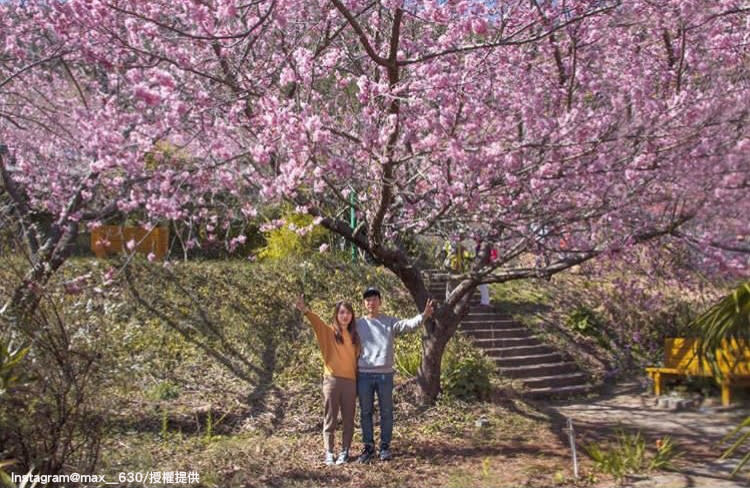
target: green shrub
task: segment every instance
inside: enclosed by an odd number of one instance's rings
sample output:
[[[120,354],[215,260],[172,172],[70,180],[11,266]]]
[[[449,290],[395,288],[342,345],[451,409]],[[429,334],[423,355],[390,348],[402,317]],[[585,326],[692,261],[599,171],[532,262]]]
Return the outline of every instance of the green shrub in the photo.
[[[478,349],[467,339],[458,336],[454,336],[448,345],[443,358],[441,376],[441,384],[444,393],[459,399],[467,401],[485,400],[489,398],[491,392],[490,377],[494,371],[494,364]]]
[[[451,367],[446,369],[442,375],[442,387],[444,392],[457,398],[468,401],[477,400],[484,400],[488,398],[491,390],[489,378],[491,371],[485,359],[475,356],[469,356],[457,362]]]
[[[676,451],[671,438],[667,437],[657,440],[656,449],[653,455],[649,455],[644,437],[638,432],[634,434],[619,430],[616,436],[616,444],[609,449],[605,449],[595,443],[591,443],[583,447],[585,451],[594,461],[596,469],[604,473],[612,475],[618,482],[622,482],[626,476],[639,474],[657,469],[665,469],[670,467],[673,460],[681,454]]]
[[[608,332],[605,321],[601,318],[597,312],[585,305],[578,305],[569,313],[564,316],[564,323],[567,329],[595,339],[599,346],[610,351],[612,347],[607,336]]]
[[[579,305],[565,317],[565,324],[569,329],[580,333],[584,335],[593,336],[599,335],[602,327],[602,322],[594,311],[585,306]]]

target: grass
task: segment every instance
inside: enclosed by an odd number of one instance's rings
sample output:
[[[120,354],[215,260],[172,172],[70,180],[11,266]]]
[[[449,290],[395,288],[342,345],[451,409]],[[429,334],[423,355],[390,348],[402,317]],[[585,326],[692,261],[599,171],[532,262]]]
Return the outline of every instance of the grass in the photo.
[[[322,412],[320,356],[309,328],[292,315],[290,304],[300,290],[312,291],[309,302],[322,316],[330,313],[330,304],[369,283],[389,290],[385,312],[403,316],[415,313],[410,298],[393,276],[372,268],[356,268],[322,260],[304,274],[283,263],[275,267],[225,262],[190,263],[171,270],[194,296],[183,295],[166,272],[141,262],[133,272],[152,279],[139,281],[139,291],[179,324],[214,325],[216,334],[197,337],[227,360],[241,359],[251,381],[241,381],[220,364],[148,312],[131,308],[128,292],[113,290],[98,298],[107,313],[87,312],[102,323],[100,340],[107,367],[102,383],[108,387],[92,400],[108,417],[108,429],[103,437],[97,471],[115,481],[119,472],[170,471],[197,471],[201,482],[190,486],[305,486],[338,485],[355,487],[394,486],[573,486],[569,448],[551,419],[515,398],[504,381],[494,376],[489,400],[473,404],[445,397],[430,409],[418,406],[415,382],[398,378],[395,399],[394,461],[364,466],[353,464],[332,468],[322,465]],[[549,312],[552,289],[531,280],[492,288],[496,305],[517,316],[537,318]],[[65,297],[64,304],[75,308],[81,323],[68,323],[72,333],[87,328],[86,296]],[[74,275],[99,264],[78,259],[62,274]],[[360,433],[356,428],[353,450],[361,448]],[[119,310],[106,309],[107,300],[116,300]],[[475,425],[480,417],[489,420],[486,428]],[[583,459],[583,473],[589,468]],[[204,321],[199,306],[209,320]]]
[[[120,472],[196,471],[201,482],[190,486],[305,486],[339,485],[356,487],[395,486],[549,486],[555,472],[568,472],[565,446],[551,429],[549,420],[521,403],[505,399],[499,378],[494,378],[492,401],[469,403],[445,398],[429,409],[418,404],[414,380],[397,379],[393,462],[364,466],[353,464],[331,468],[323,465],[321,375],[320,357],[308,327],[284,311],[301,286],[312,291],[309,302],[322,315],[328,315],[331,302],[370,282],[389,290],[385,312],[403,316],[414,312],[408,294],[394,278],[373,268],[356,269],[325,261],[305,273],[302,285],[296,283],[298,272],[284,265],[257,267],[246,263],[198,262],[176,267],[174,271],[197,298],[193,301],[180,292],[165,273],[141,263],[133,272],[153,278],[141,280],[139,291],[171,317],[200,325],[202,316],[195,311],[199,304],[229,344],[246,357],[250,365],[264,365],[257,383],[244,382],[149,313],[124,306],[117,314],[103,315],[102,341],[106,341],[112,376],[104,382],[108,388],[100,393],[107,401],[108,428],[102,440],[97,472],[115,482]],[[75,274],[97,263],[76,259],[64,273]],[[126,305],[128,293],[112,290],[108,296]],[[545,472],[526,473],[525,465],[542,462]],[[229,358],[232,351],[218,341],[208,343]],[[358,422],[352,450],[362,448]],[[479,417],[489,420],[487,427],[476,427]],[[85,303],[85,296],[70,301]],[[234,289],[243,293],[226,293]]]
[[[335,484],[354,487],[397,486],[550,486],[561,471],[570,477],[566,445],[558,440],[545,417],[520,402],[470,403],[446,399],[427,409],[416,404],[415,383],[399,381],[396,389],[395,426],[393,443],[394,459],[387,463],[377,462],[367,466],[352,463],[337,467],[325,467],[322,462],[322,408],[318,391],[303,393],[292,389],[280,391],[278,400],[287,406],[282,417],[273,420],[272,409],[252,415],[249,410],[214,427],[214,435],[209,436],[184,420],[195,417],[203,402],[198,394],[190,415],[190,392],[184,392],[178,399],[162,401],[168,410],[144,409],[133,403],[131,408],[120,412],[126,419],[117,431],[109,435],[102,451],[101,473],[114,480],[118,472],[183,470],[197,471],[200,475],[200,486],[284,486],[303,487]],[[362,444],[357,424],[353,449],[358,450]],[[159,414],[168,411],[168,427],[165,433]],[[486,427],[478,427],[475,421],[481,417],[490,421]],[[214,412],[212,418],[220,418],[222,412]],[[230,395],[224,405],[233,403]]]

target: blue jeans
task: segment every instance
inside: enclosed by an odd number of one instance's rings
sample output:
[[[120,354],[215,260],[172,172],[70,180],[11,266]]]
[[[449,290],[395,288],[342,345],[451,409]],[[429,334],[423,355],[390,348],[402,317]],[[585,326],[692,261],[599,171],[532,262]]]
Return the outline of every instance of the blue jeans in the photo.
[[[393,373],[358,373],[357,380],[357,390],[360,408],[363,443],[367,445],[374,445],[374,431],[373,422],[374,400],[375,393],[377,392],[380,415],[380,423],[381,429],[380,448],[389,447],[392,438],[393,422],[393,400],[392,396],[393,386]]]

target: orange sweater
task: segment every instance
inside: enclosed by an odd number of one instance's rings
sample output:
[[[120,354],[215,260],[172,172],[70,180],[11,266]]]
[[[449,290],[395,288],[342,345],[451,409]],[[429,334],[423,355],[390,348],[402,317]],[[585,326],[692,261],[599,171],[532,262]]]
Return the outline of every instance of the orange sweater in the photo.
[[[305,315],[311,323],[320,346],[324,364],[324,375],[351,379],[356,381],[356,376],[357,360],[359,351],[357,346],[353,344],[351,336],[346,329],[342,329],[342,335],[343,343],[339,344],[335,339],[334,330],[333,326],[329,325],[322,321],[318,315],[311,311],[307,311]]]

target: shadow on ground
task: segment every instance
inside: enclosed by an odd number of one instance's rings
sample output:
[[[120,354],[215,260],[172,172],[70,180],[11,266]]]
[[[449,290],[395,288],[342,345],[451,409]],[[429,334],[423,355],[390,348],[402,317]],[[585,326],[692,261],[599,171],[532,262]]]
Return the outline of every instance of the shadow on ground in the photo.
[[[738,487],[748,485],[746,480],[732,480],[730,474],[737,461],[718,462],[718,458],[728,445],[721,440],[750,413],[747,405],[741,405],[730,408],[712,407],[674,411],[657,408],[653,397],[639,384],[631,383],[612,387],[600,395],[593,398],[546,405],[537,404],[538,408],[549,415],[553,422],[553,428],[561,442],[568,442],[567,418],[572,420],[578,446],[582,446],[592,442],[600,443],[612,440],[617,430],[621,429],[632,432],[640,431],[648,444],[666,436],[672,437],[678,450],[683,452],[682,456],[676,461],[674,471],[653,476],[665,478],[657,486],[680,488],[695,486]],[[635,482],[632,486],[654,486],[654,478],[641,483]]]

